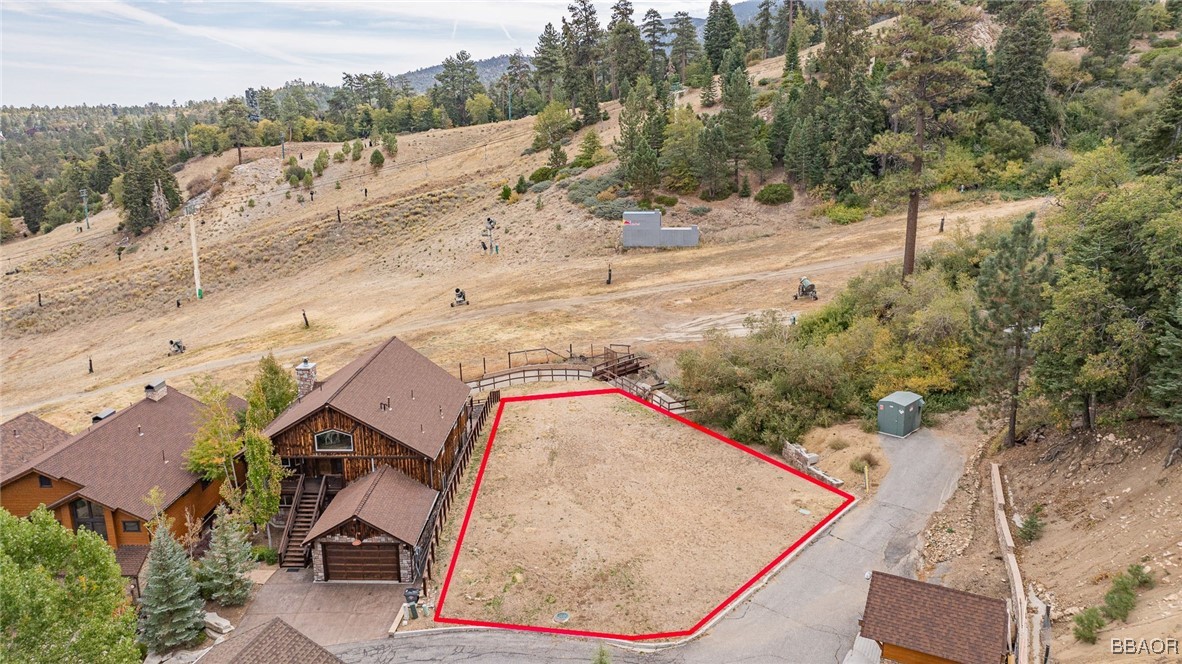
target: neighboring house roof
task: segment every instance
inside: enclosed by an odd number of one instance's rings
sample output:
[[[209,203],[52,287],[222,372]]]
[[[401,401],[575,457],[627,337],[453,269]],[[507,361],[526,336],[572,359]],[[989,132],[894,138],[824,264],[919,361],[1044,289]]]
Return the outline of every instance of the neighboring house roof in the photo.
[[[123,545],[115,550],[116,561],[120,567],[122,576],[129,577],[138,577],[149,554],[151,548],[147,545]]]
[[[437,458],[459,414],[470,395],[468,386],[395,337],[346,365],[293,404],[265,428],[264,434],[272,438],[323,408],[330,407],[360,422],[432,459]]]
[[[24,413],[0,425],[0,478],[5,478],[19,471],[31,460],[45,452],[53,449],[71,438],[69,433],[39,418],[31,413]]]
[[[1008,651],[1008,618],[1005,600],[988,597],[875,571],[872,576],[861,626],[861,635],[866,638],[965,664],[998,664]]]
[[[248,629],[233,632],[225,641],[214,646],[198,660],[201,664],[339,664],[341,660],[281,619],[277,617],[265,623]]]
[[[408,544],[416,544],[429,518],[439,493],[387,465],[381,465],[374,471],[350,484],[336,495],[302,541],[307,544],[324,534],[355,518]]]
[[[152,511],[143,499],[154,486],[163,491],[164,507],[168,507],[187,492],[200,478],[185,469],[184,453],[192,447],[202,406],[201,402],[175,390],[170,390],[158,400],[145,399],[91,426],[57,448],[34,459],[25,468],[56,479],[68,481],[81,487],[74,493],[112,509],[118,509],[145,520],[153,518]],[[232,396],[230,405],[235,411],[246,409],[243,399]],[[5,481],[16,479],[14,475],[4,477]]]

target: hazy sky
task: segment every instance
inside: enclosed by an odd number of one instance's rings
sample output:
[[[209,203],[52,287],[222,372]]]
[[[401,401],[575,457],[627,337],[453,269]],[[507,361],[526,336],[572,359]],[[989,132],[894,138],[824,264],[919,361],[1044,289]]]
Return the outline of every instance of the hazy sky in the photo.
[[[137,104],[153,101],[163,103],[241,95],[246,87],[277,87],[294,78],[339,85],[341,73],[384,71],[392,75],[437,64],[446,56],[464,48],[477,59],[508,53],[519,47],[529,55],[547,21],[558,26],[567,4],[565,0],[434,1],[370,0],[189,0],[145,2],[92,0],[3,0],[0,9],[2,28],[2,74],[0,97],[4,105]],[[668,19],[679,9],[704,18],[710,1],[634,0],[636,21],[652,6]],[[602,24],[609,18],[611,2],[596,2]]]

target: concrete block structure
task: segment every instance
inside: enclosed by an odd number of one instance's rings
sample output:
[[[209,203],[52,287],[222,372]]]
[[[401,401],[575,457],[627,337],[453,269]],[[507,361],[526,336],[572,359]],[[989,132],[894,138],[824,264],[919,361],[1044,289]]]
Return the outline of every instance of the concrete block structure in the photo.
[[[696,247],[700,240],[700,233],[697,225],[686,227],[662,227],[662,213],[657,210],[624,211],[621,243],[626,248],[653,248]]]

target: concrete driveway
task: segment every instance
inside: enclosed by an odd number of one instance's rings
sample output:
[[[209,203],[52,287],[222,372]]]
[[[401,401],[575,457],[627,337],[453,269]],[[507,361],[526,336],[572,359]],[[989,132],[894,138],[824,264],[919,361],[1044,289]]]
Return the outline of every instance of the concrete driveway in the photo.
[[[869,584],[865,574],[873,569],[913,577],[920,535],[931,513],[950,497],[963,470],[964,460],[956,445],[923,428],[905,440],[882,437],[881,444],[892,465],[877,494],[843,517],[826,535],[818,539],[748,601],[739,605],[703,636],[683,646],[647,655],[611,647],[614,664],[743,662],[840,663],[853,644]],[[385,664],[397,662],[591,662],[600,642],[505,630],[445,630],[403,633],[380,641],[337,646],[331,649],[346,663]]]
[[[325,646],[385,638],[404,600],[405,585],[378,583],[313,583],[311,568],[293,572],[281,570],[274,573],[260,589],[237,629],[246,629],[266,622],[275,617],[281,618],[317,643]]]

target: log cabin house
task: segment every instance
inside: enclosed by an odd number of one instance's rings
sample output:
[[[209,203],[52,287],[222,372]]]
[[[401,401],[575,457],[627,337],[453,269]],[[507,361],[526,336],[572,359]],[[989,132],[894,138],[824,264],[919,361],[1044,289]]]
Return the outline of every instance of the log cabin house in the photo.
[[[316,581],[367,581],[414,582],[424,573],[452,487],[485,413],[473,422],[474,404],[468,386],[397,338],[391,338],[320,382],[316,377],[316,364],[305,360],[295,368],[299,388],[297,400],[264,430],[282,461],[294,474],[285,483],[283,502],[288,517],[280,544],[280,563],[286,567],[306,567],[311,561]]]
[[[108,408],[93,416],[89,428],[25,458],[24,462],[9,470],[7,461],[0,485],[0,506],[17,516],[26,516],[40,505],[45,505],[65,527],[77,530],[83,527],[97,533],[113,547],[125,576],[134,578],[144,560],[150,539],[147,524],[154,516],[144,499],[154,486],[162,491],[164,513],[172,519],[174,533],[187,534],[186,516],[205,524],[220,500],[221,481],[206,482],[186,469],[184,454],[193,444],[203,404],[157,380],[145,387],[145,398],[120,412]],[[11,441],[29,437],[27,420],[25,431],[16,426],[16,435],[4,438],[3,456],[8,457]],[[247,405],[239,397],[230,397],[235,411],[244,410]],[[240,461],[236,467],[240,479],[245,475]],[[60,438],[40,426],[45,437]]]
[[[1004,664],[1009,661],[1011,628],[1007,600],[987,597],[938,585],[875,571],[872,575],[863,616],[860,623],[862,637],[877,642],[883,659],[905,664]]]

